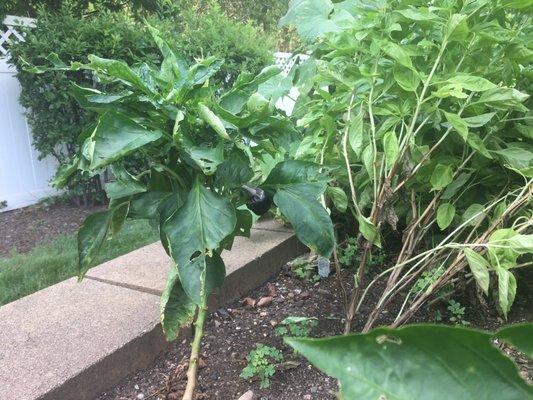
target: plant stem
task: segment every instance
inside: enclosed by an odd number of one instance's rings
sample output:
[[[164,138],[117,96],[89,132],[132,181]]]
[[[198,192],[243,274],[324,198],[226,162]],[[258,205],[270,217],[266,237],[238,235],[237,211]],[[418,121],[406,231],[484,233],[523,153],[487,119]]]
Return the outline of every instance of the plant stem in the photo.
[[[202,302],[199,308],[195,324],[195,329],[194,338],[191,347],[191,354],[187,374],[187,385],[182,400],[193,400],[197,381],[197,375],[201,342],[204,331],[204,325],[207,313],[207,296],[203,296]]]

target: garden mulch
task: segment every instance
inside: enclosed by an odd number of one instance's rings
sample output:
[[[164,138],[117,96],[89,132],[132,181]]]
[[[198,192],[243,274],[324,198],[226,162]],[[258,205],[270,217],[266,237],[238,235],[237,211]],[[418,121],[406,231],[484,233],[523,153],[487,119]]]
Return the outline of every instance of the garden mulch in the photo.
[[[15,248],[18,253],[24,253],[28,252],[37,245],[51,242],[60,235],[76,232],[86,216],[103,208],[103,206],[79,206],[63,202],[49,204],[51,205],[40,204],[23,208],[0,213],[0,257],[7,257]]]
[[[337,384],[335,380],[316,370],[304,359],[295,355],[274,332],[274,326],[288,316],[318,317],[319,323],[310,336],[321,337],[341,334],[343,325],[343,307],[337,278],[333,275],[316,283],[303,281],[295,277],[287,266],[275,279],[249,295],[250,299],[243,299],[213,313],[208,319],[202,348],[197,395],[197,400],[236,400],[248,390],[253,390],[253,399],[270,400],[336,400]],[[101,394],[96,400],[133,400],[137,399],[180,400],[186,382],[185,375],[187,358],[190,350],[188,339],[175,343],[149,367],[129,376],[113,389]],[[248,381],[238,377],[246,363],[246,356],[258,342],[283,349],[285,362],[271,380],[271,388],[260,390],[258,381]],[[477,306],[469,306],[464,299],[460,299],[467,308],[465,318],[473,327],[493,329],[505,323],[495,313]],[[531,321],[530,298],[517,299],[508,323]],[[533,375],[533,365],[527,358],[509,348],[502,349],[515,359],[523,376],[530,379]],[[446,319],[446,304],[440,304],[425,310],[412,322],[433,322],[436,308],[440,308]],[[250,307],[250,301],[273,295],[272,302],[265,307]],[[369,309],[362,308],[362,315],[354,322],[354,331],[360,330],[363,324],[363,317]],[[351,271],[343,270],[344,282],[350,282]],[[396,305],[390,307],[391,316]],[[376,295],[381,291],[375,290]]]

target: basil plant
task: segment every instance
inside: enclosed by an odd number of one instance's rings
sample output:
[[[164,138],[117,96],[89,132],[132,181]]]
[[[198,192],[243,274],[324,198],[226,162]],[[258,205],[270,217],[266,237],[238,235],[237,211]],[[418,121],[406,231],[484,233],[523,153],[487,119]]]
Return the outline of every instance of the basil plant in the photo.
[[[269,66],[256,76],[241,73],[232,89],[224,93],[209,84],[209,78],[218,71],[224,61],[209,57],[190,67],[153,28],[149,29],[163,56],[161,66],[156,68],[145,63],[131,67],[120,61],[89,56],[89,63],[65,65],[53,54],[48,57],[55,69],[91,72],[100,87],[114,87],[115,91],[107,92],[74,86],[74,95],[83,107],[99,114],[97,120],[80,135],[80,150],[70,164],[60,168],[54,183],[61,188],[76,171],[92,176],[110,168],[115,179],[105,186],[110,203],[107,210],[88,216],[78,233],[80,279],[87,272],[105,239],[117,234],[127,219],[150,219],[158,225],[162,244],[174,262],[161,301],[162,326],[168,339],[175,339],[182,326],[190,324],[197,313],[195,335],[189,366],[188,383],[184,399],[192,399],[195,384],[199,350],[207,308],[208,295],[224,283],[225,268],[221,253],[224,249],[230,249],[235,236],[249,236],[254,215],[247,207],[242,187],[255,194],[253,187],[261,187],[256,192],[277,206],[282,216],[292,224],[299,239],[319,255],[329,257],[334,245],[333,226],[327,211],[318,200],[326,189],[328,179],[325,169],[317,164],[271,156],[290,143],[297,141],[299,133],[282,113],[275,111],[272,95],[263,84],[281,71]],[[143,161],[141,171],[128,170],[124,161],[132,155]],[[38,73],[46,69],[28,66],[28,70]]]

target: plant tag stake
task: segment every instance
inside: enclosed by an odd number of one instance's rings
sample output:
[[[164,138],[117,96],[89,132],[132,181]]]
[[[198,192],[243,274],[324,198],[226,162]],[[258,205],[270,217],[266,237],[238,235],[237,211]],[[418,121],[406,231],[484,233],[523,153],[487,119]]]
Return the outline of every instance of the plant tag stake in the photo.
[[[331,271],[329,259],[324,258],[320,257],[317,262],[318,268],[318,273],[321,278],[325,278],[329,276]]]

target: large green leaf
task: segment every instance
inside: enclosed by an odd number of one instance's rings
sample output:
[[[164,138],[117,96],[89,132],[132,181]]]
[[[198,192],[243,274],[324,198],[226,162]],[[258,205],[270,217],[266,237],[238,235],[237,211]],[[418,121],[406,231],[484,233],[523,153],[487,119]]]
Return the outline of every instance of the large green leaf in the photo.
[[[319,196],[324,193],[327,185],[327,177],[320,171],[321,166],[308,162],[290,160],[278,164],[272,169],[263,186],[269,193],[275,193],[273,197],[274,202],[279,208],[281,212],[293,226],[296,234],[300,241],[322,256],[327,257],[331,255],[335,241],[332,222],[326,210],[318,200]]]
[[[215,175],[215,180],[218,187],[237,188],[250,181],[254,175],[249,163],[249,159],[239,150],[234,150],[223,163],[218,166]]]
[[[400,148],[399,144],[398,139],[394,131],[393,130],[386,133],[383,137],[383,144],[385,156],[388,168],[390,169],[395,162],[400,152]]]
[[[188,325],[192,322],[196,308],[196,304],[186,295],[181,285],[177,268],[174,264],[169,273],[165,288],[162,294],[160,306],[161,312],[161,324],[164,332],[168,340],[175,340],[181,327]]]
[[[218,248],[223,240],[234,231],[236,220],[235,210],[229,200],[205,187],[197,178],[187,197],[185,204],[176,211],[164,224],[164,228],[171,255],[177,265],[183,288],[189,297],[198,303],[205,292],[206,278],[211,273],[205,271],[211,265],[215,268],[219,268],[218,259],[211,263],[208,258],[216,257],[212,252]],[[203,289],[197,292],[197,288]]]
[[[420,82],[420,79],[417,73],[410,68],[404,66],[400,64],[395,64],[393,70],[393,75],[395,80],[401,88],[407,91],[411,92],[415,92]]]
[[[289,5],[288,13],[279,21],[280,26],[295,25],[300,36],[305,40],[312,41],[326,33],[333,32],[339,32],[345,27],[349,26],[354,22],[354,18],[346,10],[339,8],[335,8],[333,3],[329,0],[292,0]]]
[[[112,212],[111,210],[90,214],[84,221],[78,232],[77,238],[79,259],[78,270],[79,279],[83,278],[86,273],[104,241],[110,225],[112,217]]]
[[[216,146],[190,146],[185,149],[186,152],[194,162],[202,171],[206,175],[211,175],[215,173],[219,165],[223,163],[224,159],[224,147],[223,143],[220,143]]]
[[[100,117],[96,126],[90,137],[84,142],[82,149],[82,154],[90,163],[90,169],[96,169],[101,168],[120,159],[147,144],[155,141],[161,138],[163,134],[158,130],[146,128],[125,115],[113,112],[108,112]]]
[[[456,74],[447,80],[447,82],[456,84],[460,84],[463,88],[470,91],[479,92],[486,91],[497,87],[498,86],[484,78],[467,74]]]
[[[491,344],[491,334],[464,328],[429,325],[415,325],[394,330],[385,328],[375,329],[371,333],[322,339],[286,338],[286,342],[303,355],[314,365],[329,375],[340,380],[341,399],[352,400],[373,400],[384,398],[391,400],[412,400],[416,399],[439,400],[462,399],[483,399],[516,400],[533,398],[533,388],[521,379],[514,363]]]
[[[310,184],[296,184],[289,187],[280,188],[276,193],[274,197],[274,202],[279,208],[281,212],[289,221],[293,226],[296,234],[300,241],[318,254],[325,257],[329,257],[333,250],[334,242],[335,242],[332,223],[328,213],[316,198],[310,194],[315,190],[308,191]],[[322,190],[325,190],[325,183]]]
[[[386,40],[379,40],[377,43],[383,52],[403,66],[409,69],[413,68],[412,62],[410,57],[408,53],[399,45],[393,42]]]
[[[337,209],[342,212],[346,212],[348,205],[348,198],[346,194],[342,188],[331,186],[327,186],[325,194],[330,198]]]

